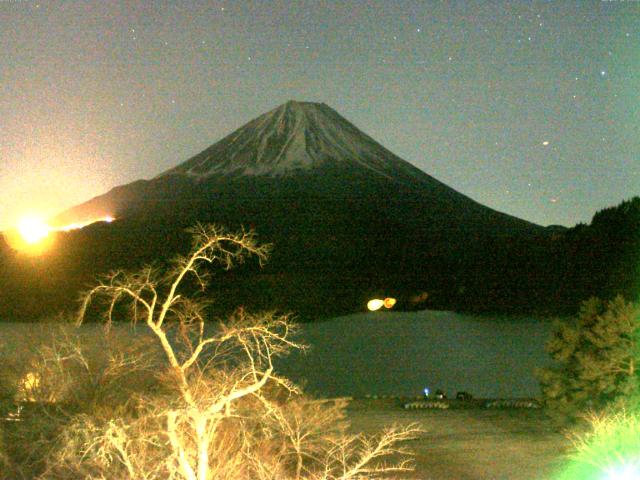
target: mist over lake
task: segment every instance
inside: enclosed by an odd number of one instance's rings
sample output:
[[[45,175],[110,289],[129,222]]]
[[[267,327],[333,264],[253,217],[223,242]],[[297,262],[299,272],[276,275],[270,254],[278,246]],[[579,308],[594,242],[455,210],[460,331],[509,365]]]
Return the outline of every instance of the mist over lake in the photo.
[[[325,396],[378,395],[421,395],[426,386],[433,392],[439,388],[444,390],[451,399],[458,391],[466,391],[477,397],[528,397],[540,395],[540,389],[533,373],[534,368],[547,365],[551,362],[543,347],[552,332],[552,321],[526,317],[496,317],[468,315],[442,311],[422,311],[418,312],[374,312],[345,316],[322,322],[301,325],[300,339],[310,347],[305,353],[295,352],[278,362],[277,367],[281,374],[296,381],[302,381],[309,393]]]

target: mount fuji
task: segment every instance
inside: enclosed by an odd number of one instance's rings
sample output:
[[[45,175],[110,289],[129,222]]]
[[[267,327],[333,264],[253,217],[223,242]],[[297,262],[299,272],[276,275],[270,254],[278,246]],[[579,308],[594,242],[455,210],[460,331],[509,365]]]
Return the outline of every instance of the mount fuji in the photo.
[[[529,302],[539,302],[528,287],[539,284],[548,264],[546,248],[553,233],[548,229],[483,206],[393,154],[325,104],[290,101],[247,123],[200,153],[153,178],[123,185],[60,214],[53,222],[59,225],[84,222],[108,215],[117,218],[111,225],[94,225],[65,235],[65,253],[56,253],[60,279],[72,291],[102,272],[117,268],[132,268],[183,253],[190,243],[185,228],[197,222],[222,224],[231,229],[253,227],[262,241],[273,243],[273,252],[265,270],[242,268],[215,288],[216,305],[239,304],[261,308],[282,308],[314,317],[359,311],[372,295],[394,295],[405,308],[469,308],[482,310],[525,309]],[[56,284],[53,266],[49,273]]]
[[[175,214],[187,213],[182,209],[209,208],[220,201],[220,196],[236,196],[235,201],[255,200],[257,206],[268,199],[287,197],[291,202],[311,196],[328,201],[348,199],[356,203],[374,202],[372,206],[387,206],[378,211],[382,216],[391,205],[395,210],[391,223],[408,216],[411,223],[421,223],[419,217],[434,219],[444,212],[449,219],[439,218],[437,224],[466,229],[472,224],[496,231],[535,231],[541,228],[528,222],[489,209],[450,188],[392,153],[323,103],[289,101],[251,121],[197,155],[150,180],[141,180],[122,186],[71,209],[56,218],[56,224],[81,222],[105,215],[114,215],[118,218],[138,214],[149,209],[174,210]]]

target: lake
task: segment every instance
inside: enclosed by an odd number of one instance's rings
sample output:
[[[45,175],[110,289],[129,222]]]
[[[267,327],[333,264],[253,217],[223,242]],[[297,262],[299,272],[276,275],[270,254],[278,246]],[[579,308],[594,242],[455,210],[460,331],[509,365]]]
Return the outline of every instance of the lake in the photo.
[[[300,340],[311,347],[307,351],[294,353],[277,361],[276,367],[281,374],[305,386],[307,392],[321,396],[354,396],[377,395],[412,396],[421,395],[425,387],[444,390],[451,399],[459,391],[466,391],[477,397],[535,397],[541,393],[533,372],[534,368],[550,364],[550,360],[543,347],[551,333],[551,321],[531,318],[475,316],[442,311],[396,312],[383,311],[350,315],[300,326]],[[0,326],[0,341],[10,356],[13,349],[16,358],[60,332],[59,328],[51,324],[19,324],[2,322]],[[95,342],[101,341],[94,333],[99,325],[91,324],[81,327],[80,333]],[[119,325],[116,330],[130,338],[134,333],[126,325]],[[146,335],[146,327],[142,324],[137,327],[135,335]]]
[[[451,399],[459,391],[466,391],[477,397],[535,397],[541,393],[533,372],[534,368],[549,365],[551,360],[543,348],[552,331],[552,321],[531,318],[475,316],[442,311],[396,312],[385,311],[350,315],[321,322],[301,325],[301,339],[311,348],[304,353],[295,353],[277,363],[281,373],[295,381],[305,381],[307,392],[325,396],[396,395],[403,396],[421,395],[425,387],[444,390]]]

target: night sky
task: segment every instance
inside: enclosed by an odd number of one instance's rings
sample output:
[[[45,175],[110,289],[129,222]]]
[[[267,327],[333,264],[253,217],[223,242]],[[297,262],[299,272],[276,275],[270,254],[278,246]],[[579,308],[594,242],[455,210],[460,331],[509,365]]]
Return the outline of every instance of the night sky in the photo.
[[[524,1],[267,1],[201,2],[0,0],[0,229],[11,225],[26,212],[50,215],[102,193],[119,184],[153,176],[187,159],[253,118],[290,99],[325,102],[393,152],[443,182],[487,206],[543,225],[588,222],[596,211],[640,193],[640,0]]]

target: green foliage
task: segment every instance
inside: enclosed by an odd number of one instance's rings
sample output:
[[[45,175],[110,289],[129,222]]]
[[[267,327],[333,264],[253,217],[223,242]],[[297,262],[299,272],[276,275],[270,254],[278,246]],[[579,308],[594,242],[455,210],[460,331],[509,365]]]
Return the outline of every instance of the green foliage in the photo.
[[[574,447],[569,464],[561,471],[556,480],[583,480],[626,479],[637,478],[640,473],[640,415],[636,413],[628,413],[623,411],[613,414],[595,415],[588,418],[590,429],[585,433],[571,435]]]
[[[600,411],[619,402],[630,404],[638,396],[638,364],[640,360],[639,344],[640,326],[640,309],[619,296],[609,302],[593,298],[583,303],[578,316],[573,323],[557,323],[553,335],[545,348],[556,362],[554,367],[542,369],[537,372],[550,414],[562,423],[572,423],[587,411]]]

